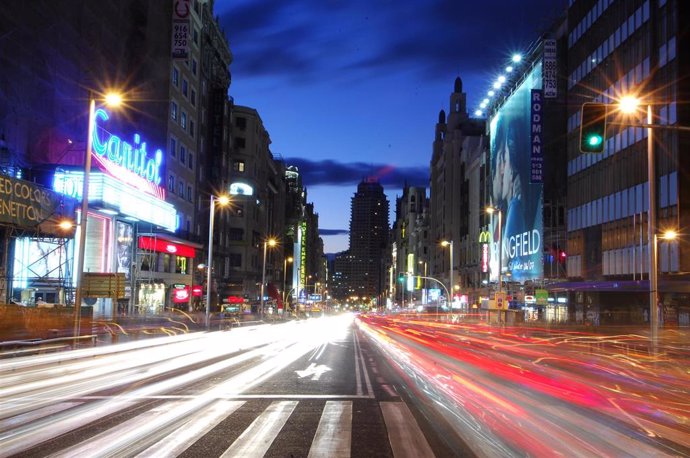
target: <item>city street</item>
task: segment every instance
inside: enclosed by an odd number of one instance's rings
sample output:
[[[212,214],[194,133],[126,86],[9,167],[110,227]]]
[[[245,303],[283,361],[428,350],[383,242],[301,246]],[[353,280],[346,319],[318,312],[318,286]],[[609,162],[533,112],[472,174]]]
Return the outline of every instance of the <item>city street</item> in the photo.
[[[278,324],[241,328],[225,331],[156,338],[102,347],[4,360],[0,372],[0,456],[321,456],[326,457],[367,456],[451,456],[448,442],[458,449],[462,444],[438,440],[421,414],[400,395],[398,382],[355,330],[350,314]]]
[[[539,456],[690,456],[690,409],[687,332],[665,328],[657,345],[651,345],[641,329],[599,334],[526,326],[514,327],[445,321],[446,316],[414,315],[344,315],[143,340],[107,346],[3,360],[0,383],[0,456],[205,456],[281,457],[298,456],[348,457]]]

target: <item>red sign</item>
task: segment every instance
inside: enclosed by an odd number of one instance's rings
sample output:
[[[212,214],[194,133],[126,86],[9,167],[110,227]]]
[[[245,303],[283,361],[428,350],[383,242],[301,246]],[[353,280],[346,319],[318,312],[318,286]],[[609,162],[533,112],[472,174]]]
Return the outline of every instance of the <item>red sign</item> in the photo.
[[[203,294],[203,290],[201,286],[194,286],[192,290],[192,295],[195,297],[201,297]]]
[[[225,300],[224,302],[231,304],[240,304],[244,303],[244,298],[237,296],[228,296]]]
[[[184,286],[186,287],[173,289],[172,294],[172,298],[174,303],[185,303],[189,301],[190,295],[190,290],[188,286]]]
[[[482,254],[482,258],[481,263],[482,273],[487,273],[489,270],[489,247],[488,243],[482,243],[481,246]]]
[[[172,254],[177,256],[193,258],[195,255],[195,249],[189,246],[174,242],[158,237],[140,236],[138,245],[140,249],[152,251]]]

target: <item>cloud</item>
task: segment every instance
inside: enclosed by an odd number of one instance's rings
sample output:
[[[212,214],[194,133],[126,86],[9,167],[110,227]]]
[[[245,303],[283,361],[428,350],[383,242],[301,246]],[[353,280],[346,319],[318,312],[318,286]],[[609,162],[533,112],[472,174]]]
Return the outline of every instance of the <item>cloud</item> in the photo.
[[[349,234],[349,230],[345,229],[327,229],[319,228],[319,235],[322,236],[328,236],[345,235]]]
[[[482,69],[488,72],[499,66],[501,57],[528,46],[560,15],[566,11],[566,0],[522,0],[518,8],[514,0],[497,0],[473,3],[470,12],[466,2],[451,0],[407,0],[403,2],[388,0],[324,0],[316,3],[303,0],[262,0],[233,2],[216,2],[216,10],[220,12],[220,21],[229,36],[231,48],[235,57],[232,68],[246,77],[276,76],[308,85],[328,78],[333,81],[379,76],[387,71],[412,70],[428,79],[447,80],[449,75]]]
[[[284,162],[288,165],[298,166],[303,182],[306,187],[324,185],[347,186],[356,185],[366,178],[376,178],[384,186],[402,189],[405,185],[427,187],[429,183],[429,167],[398,167],[386,164],[366,163],[361,162],[345,163],[335,161],[330,159],[317,161],[300,158],[287,158]]]

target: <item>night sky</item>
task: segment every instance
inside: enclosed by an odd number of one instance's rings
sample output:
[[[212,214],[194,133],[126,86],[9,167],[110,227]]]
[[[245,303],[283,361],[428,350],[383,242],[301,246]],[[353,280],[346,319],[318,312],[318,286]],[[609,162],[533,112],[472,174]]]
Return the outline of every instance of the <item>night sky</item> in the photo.
[[[396,195],[400,196],[403,183],[427,187],[435,125],[441,108],[448,112],[449,98],[456,77],[461,76],[468,99],[468,111],[472,114],[509,61],[512,54],[528,47],[566,10],[567,0],[489,0],[480,2],[461,0],[216,0],[215,7],[233,52],[231,95],[237,104],[257,109],[271,138],[273,155],[299,167],[308,193],[307,197],[319,215],[319,225],[326,253],[347,250],[350,202],[358,184],[364,177],[379,177],[390,201],[392,225]]]

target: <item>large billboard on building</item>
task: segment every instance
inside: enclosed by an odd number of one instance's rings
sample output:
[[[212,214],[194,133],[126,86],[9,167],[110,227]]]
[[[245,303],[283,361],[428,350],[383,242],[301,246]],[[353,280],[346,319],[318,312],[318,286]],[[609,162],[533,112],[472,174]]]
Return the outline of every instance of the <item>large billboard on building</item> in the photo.
[[[541,278],[543,274],[542,252],[543,248],[543,183],[531,184],[531,152],[532,148],[531,129],[531,101],[533,89],[541,89],[542,85],[541,63],[538,63],[500,108],[490,122],[490,140],[492,183],[492,204],[502,212],[502,234],[501,267],[504,281],[522,281]],[[492,237],[490,268],[492,281],[498,281],[498,218],[494,216],[491,229]]]

